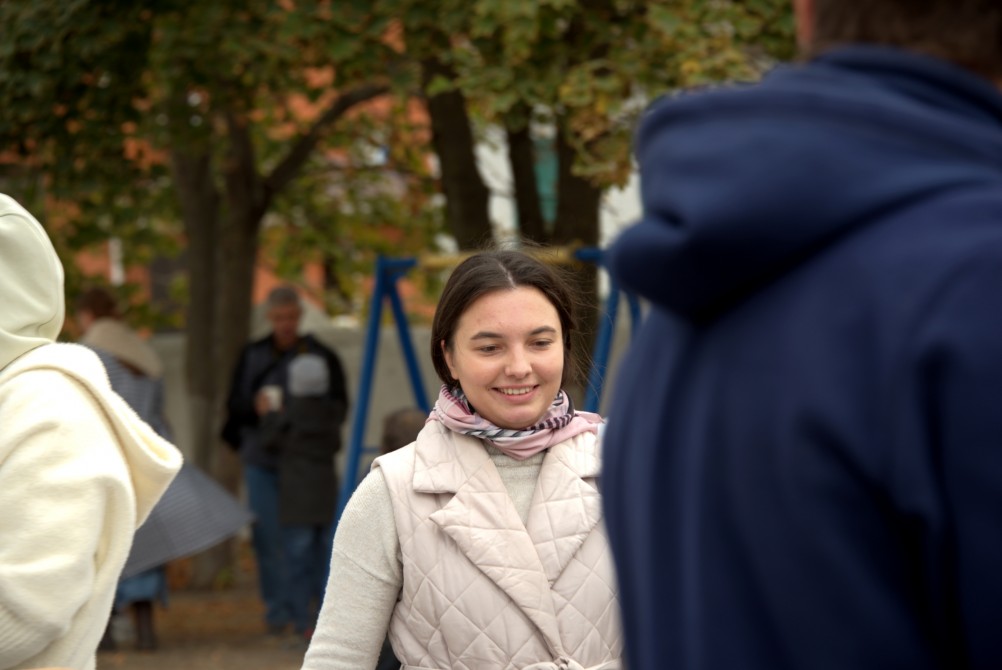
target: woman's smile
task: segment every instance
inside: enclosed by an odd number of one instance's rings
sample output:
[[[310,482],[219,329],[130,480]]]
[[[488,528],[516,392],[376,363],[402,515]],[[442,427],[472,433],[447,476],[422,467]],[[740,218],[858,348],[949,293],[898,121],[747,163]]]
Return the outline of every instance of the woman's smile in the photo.
[[[528,386],[530,387],[506,388],[498,388],[497,391],[508,397],[523,397],[533,392],[538,387],[534,386]]]

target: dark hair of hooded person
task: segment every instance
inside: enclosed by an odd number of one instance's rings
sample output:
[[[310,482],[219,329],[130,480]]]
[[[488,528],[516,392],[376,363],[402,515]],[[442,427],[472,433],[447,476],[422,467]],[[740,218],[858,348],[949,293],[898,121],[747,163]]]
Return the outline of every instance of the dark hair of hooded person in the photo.
[[[108,290],[101,287],[93,287],[84,291],[76,298],[75,305],[77,311],[88,312],[94,319],[107,318],[119,318],[120,314],[118,309],[117,300]]]
[[[526,287],[534,288],[540,291],[556,309],[561,324],[564,350],[563,385],[570,379],[575,379],[578,372],[572,352],[572,334],[577,328],[576,305],[577,301],[561,271],[533,255],[522,251],[506,249],[492,249],[475,254],[462,262],[454,269],[445,286],[436,308],[431,331],[431,357],[436,373],[446,386],[454,389],[456,382],[452,377],[441,345],[442,341],[450,351],[454,344],[454,336],[462,316],[477,299],[491,292]]]
[[[1002,4],[997,0],[813,0],[814,11],[813,32],[810,49],[812,55],[846,44],[868,43],[908,49],[947,60],[991,79],[1002,79]]]

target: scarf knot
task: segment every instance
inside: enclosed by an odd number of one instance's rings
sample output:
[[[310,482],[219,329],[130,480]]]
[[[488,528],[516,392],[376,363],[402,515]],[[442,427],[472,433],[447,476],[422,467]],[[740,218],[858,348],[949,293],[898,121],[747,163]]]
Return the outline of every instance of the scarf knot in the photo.
[[[589,412],[576,412],[568,395],[561,389],[547,411],[535,425],[520,429],[500,428],[475,412],[459,387],[452,391],[444,384],[429,419],[439,421],[451,430],[487,441],[505,454],[518,460],[524,460],[556,444],[584,432],[598,433],[598,427],[603,421],[599,415]]]

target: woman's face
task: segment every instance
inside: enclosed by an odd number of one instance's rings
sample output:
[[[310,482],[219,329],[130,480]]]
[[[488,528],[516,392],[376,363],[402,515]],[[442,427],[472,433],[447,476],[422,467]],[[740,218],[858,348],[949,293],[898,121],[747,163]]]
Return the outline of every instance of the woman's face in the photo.
[[[458,381],[470,403],[482,417],[501,428],[520,429],[533,425],[546,413],[560,389],[564,358],[563,335],[557,310],[538,289],[529,286],[487,293],[470,305],[460,318],[455,331],[451,350],[442,342],[444,357],[452,375]]]

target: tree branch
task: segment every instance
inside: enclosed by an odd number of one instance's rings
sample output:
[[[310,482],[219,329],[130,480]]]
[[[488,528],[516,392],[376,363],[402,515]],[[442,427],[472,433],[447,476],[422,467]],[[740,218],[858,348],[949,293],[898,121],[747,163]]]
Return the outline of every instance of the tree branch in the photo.
[[[303,173],[308,176],[342,174],[372,174],[379,173],[397,175],[402,177],[427,186],[434,186],[439,183],[439,179],[419,172],[415,170],[390,163],[385,165],[341,165],[330,163],[325,166]]]
[[[267,209],[269,197],[257,172],[255,151],[246,119],[228,111],[225,116],[229,140],[226,160],[223,169],[231,215],[235,215],[255,232],[259,220]]]
[[[264,180],[264,185],[268,198],[284,189],[295,177],[301,169],[318,143],[324,131],[354,106],[384,94],[389,90],[388,86],[367,85],[349,91],[338,96],[331,105],[317,120],[305,135],[299,138],[286,155]]]

